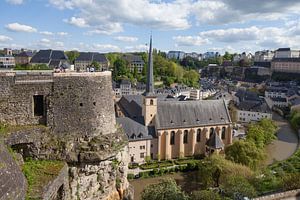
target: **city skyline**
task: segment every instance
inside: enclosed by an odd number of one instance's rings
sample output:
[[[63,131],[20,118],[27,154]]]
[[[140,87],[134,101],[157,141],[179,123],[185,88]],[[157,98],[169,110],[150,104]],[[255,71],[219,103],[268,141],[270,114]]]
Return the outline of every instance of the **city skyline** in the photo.
[[[154,47],[163,51],[178,50],[189,52],[195,52],[218,51],[222,53],[228,51],[232,53],[237,52],[252,52],[265,49],[276,49],[280,47],[290,47],[299,50],[300,42],[300,3],[294,0],[283,1],[275,0],[271,2],[255,0],[250,2],[243,0],[234,1],[228,0],[178,0],[174,1],[152,0],[138,0],[133,2],[128,0],[97,1],[87,0],[51,0],[47,1],[35,0],[4,0],[0,9],[1,14],[0,25],[0,47],[40,49],[54,49],[108,52],[146,51],[149,36],[152,30],[154,39]]]

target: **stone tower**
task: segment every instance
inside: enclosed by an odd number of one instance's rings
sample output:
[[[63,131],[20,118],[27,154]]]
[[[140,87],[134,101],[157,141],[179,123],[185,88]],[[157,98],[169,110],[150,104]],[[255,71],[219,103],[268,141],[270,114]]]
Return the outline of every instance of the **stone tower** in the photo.
[[[153,67],[153,63],[152,46],[152,36],[151,34],[150,41],[149,54],[148,58],[147,77],[146,91],[143,96],[143,114],[144,118],[145,126],[154,126],[155,122],[155,116],[157,112],[157,97],[155,96],[154,89]]]

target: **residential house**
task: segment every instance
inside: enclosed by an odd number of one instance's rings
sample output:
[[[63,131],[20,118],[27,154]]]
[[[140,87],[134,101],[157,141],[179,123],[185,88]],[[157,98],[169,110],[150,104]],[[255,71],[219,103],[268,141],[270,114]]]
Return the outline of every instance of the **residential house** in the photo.
[[[292,50],[289,48],[280,48],[275,51],[275,55],[274,58],[299,58],[300,56],[300,51],[298,50]]]
[[[75,59],[74,63],[75,65],[75,69],[81,71],[88,71],[86,70],[90,67],[96,67],[91,65],[93,65],[93,62],[95,62],[99,64],[99,71],[105,71],[109,69],[109,62],[105,55],[95,52],[80,52],[79,55],[79,57]]]
[[[33,58],[33,54],[32,52],[28,52],[24,51],[16,55],[15,56],[15,63],[19,65],[26,65],[30,63],[32,56]]]
[[[237,120],[240,122],[248,123],[252,121],[258,121],[264,118],[272,119],[272,111],[268,105],[264,98],[260,98],[256,93],[244,90],[238,90],[236,94],[235,95],[235,99],[237,110]]]
[[[167,58],[170,59],[182,60],[185,56],[185,52],[181,51],[169,51],[167,55]]]
[[[144,64],[144,62],[141,56],[132,54],[126,54],[122,57],[128,62],[128,65],[130,72],[134,72],[135,68],[137,71],[137,73],[141,74],[143,70],[145,62]]]
[[[46,65],[50,68],[52,69],[59,68],[69,68],[68,58],[65,54],[64,51],[58,50],[54,50],[48,49],[50,50],[41,50],[34,55],[31,59],[30,64],[33,65],[45,64]]]
[[[292,57],[294,58],[274,58],[271,63],[271,70],[274,72],[294,73],[300,74],[300,58]]]

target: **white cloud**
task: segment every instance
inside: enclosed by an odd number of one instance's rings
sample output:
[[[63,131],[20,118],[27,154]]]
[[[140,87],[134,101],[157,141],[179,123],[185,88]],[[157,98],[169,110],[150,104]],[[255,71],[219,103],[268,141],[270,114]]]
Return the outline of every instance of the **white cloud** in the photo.
[[[65,36],[70,35],[66,32],[57,32],[57,35],[61,36]]]
[[[23,3],[23,0],[7,0],[5,1],[11,4],[18,5],[19,5]]]
[[[93,44],[90,48],[91,50],[99,52],[119,52],[121,51],[120,47],[110,44]]]
[[[123,42],[135,42],[139,39],[137,37],[123,36],[118,36],[114,37],[115,40]]]
[[[174,45],[179,46],[199,46],[207,44],[208,44],[211,42],[207,39],[205,39],[199,36],[175,36],[174,35],[173,40],[175,40],[176,44]]]
[[[64,20],[65,22],[70,24],[81,28],[86,27],[88,27],[88,25],[85,20],[84,18],[71,17],[70,19],[66,19]]]
[[[139,44],[141,45],[130,46],[126,46],[124,49],[125,51],[130,52],[139,52],[148,50],[149,47],[144,44]]]
[[[123,31],[123,29],[120,23],[111,23],[109,24],[99,25],[93,30],[89,31],[86,33],[87,35],[100,34],[110,35],[114,33],[118,33]]]
[[[5,26],[8,30],[16,32],[37,32],[37,29],[30,26],[17,23],[11,23],[9,24],[8,24]]]
[[[49,0],[50,4],[60,9],[73,9],[80,10],[78,14],[64,21],[70,24],[80,27],[92,27],[93,33],[99,33],[103,34],[114,33],[122,31],[122,26],[125,24],[129,24],[165,30],[177,30],[186,29],[190,27],[188,20],[190,5],[191,0],[177,0],[169,2],[142,0],[135,0],[134,3],[130,0],[109,0],[111,1],[103,0],[94,1],[88,0],[70,0],[66,1],[62,0]],[[111,30],[105,32],[104,27],[109,27],[112,23],[115,31]]]
[[[50,36],[55,35],[51,32],[47,31],[41,31],[40,34]]]
[[[7,42],[12,41],[12,38],[4,35],[0,35],[0,42]]]

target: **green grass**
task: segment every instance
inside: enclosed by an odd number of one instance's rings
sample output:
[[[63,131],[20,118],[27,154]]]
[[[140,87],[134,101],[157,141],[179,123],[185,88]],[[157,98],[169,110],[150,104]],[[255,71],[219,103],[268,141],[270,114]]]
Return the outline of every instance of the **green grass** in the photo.
[[[30,200],[39,199],[40,196],[43,190],[43,187],[48,183],[56,178],[56,177],[64,166],[64,162],[58,161],[37,160],[33,160],[29,159],[31,160],[26,160],[22,168],[22,170],[28,182],[28,187],[27,191],[26,200]]]
[[[300,173],[300,148],[295,154],[286,160],[279,162],[277,162],[270,166],[269,168],[275,171],[280,174],[280,173],[284,172],[291,173]]]

